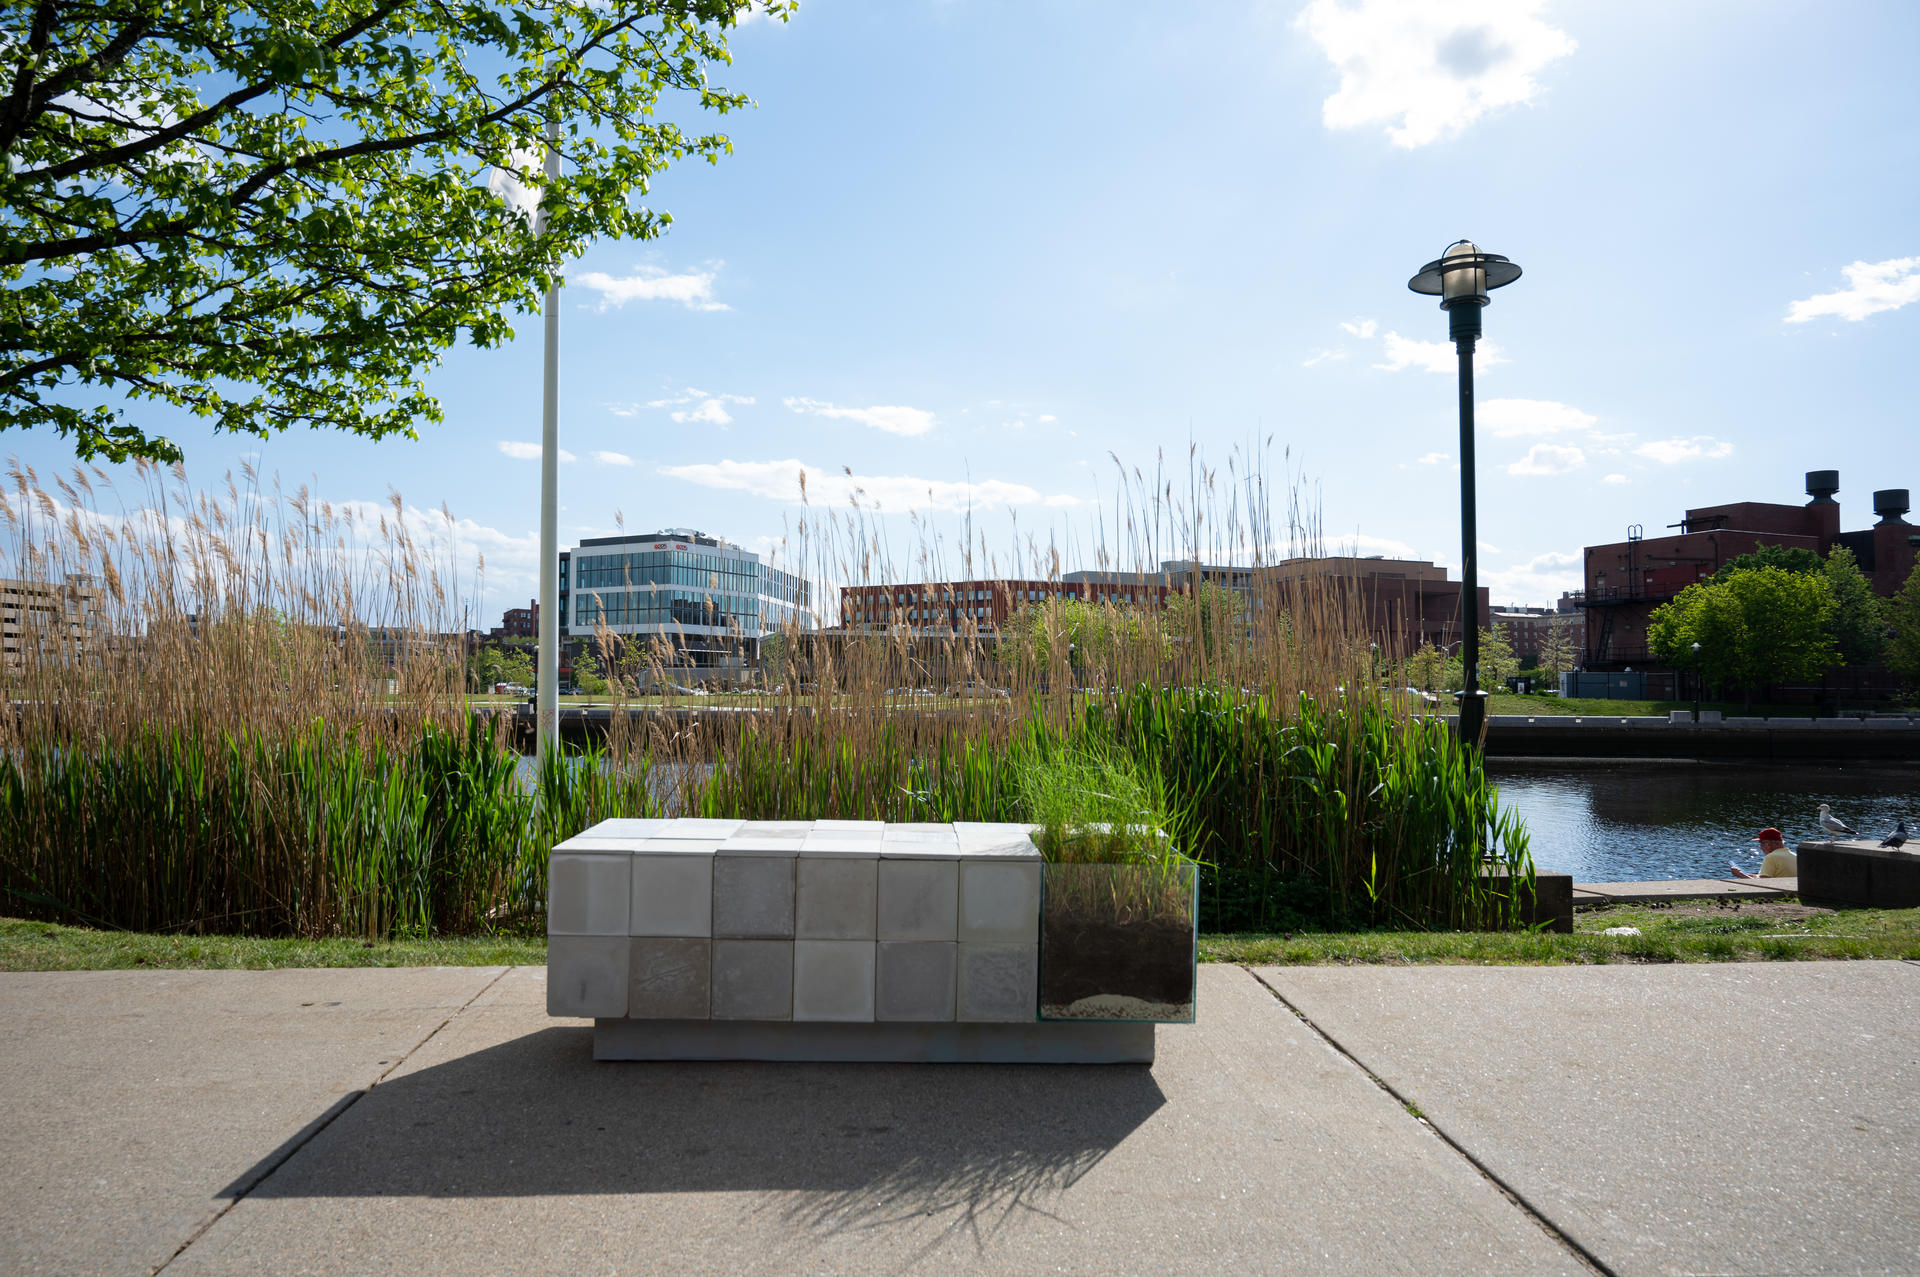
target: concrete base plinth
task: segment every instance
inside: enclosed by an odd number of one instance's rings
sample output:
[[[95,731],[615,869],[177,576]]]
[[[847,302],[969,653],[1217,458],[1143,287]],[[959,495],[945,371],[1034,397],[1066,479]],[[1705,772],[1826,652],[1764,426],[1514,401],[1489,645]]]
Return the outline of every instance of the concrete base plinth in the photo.
[[[1569,934],[1573,931],[1574,886],[1571,874],[1536,872],[1533,894],[1529,897],[1524,889],[1520,889],[1520,912],[1523,925],[1538,926],[1544,923],[1547,931]],[[1503,896],[1508,890],[1508,876],[1503,867],[1495,867],[1483,872],[1482,884]]]
[[[1068,1064],[1153,1063],[1155,1051],[1154,1023],[843,1023],[601,1019],[594,1021],[595,1060],[715,1060],[960,1063],[1063,1063]]]
[[[1799,888],[1803,899],[1881,908],[1907,908],[1920,906],[1920,856],[1909,850],[1883,849],[1870,840],[1847,842],[1804,842],[1798,845]]]

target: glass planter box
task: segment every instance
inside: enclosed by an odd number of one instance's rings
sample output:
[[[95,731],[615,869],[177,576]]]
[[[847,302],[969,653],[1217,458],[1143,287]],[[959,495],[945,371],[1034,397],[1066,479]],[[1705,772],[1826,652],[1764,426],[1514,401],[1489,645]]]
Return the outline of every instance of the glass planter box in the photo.
[[[1042,868],[1039,1015],[1042,1020],[1183,1023],[1194,1022],[1197,951],[1197,864],[1170,852],[1162,859],[1144,863],[1045,864]]]

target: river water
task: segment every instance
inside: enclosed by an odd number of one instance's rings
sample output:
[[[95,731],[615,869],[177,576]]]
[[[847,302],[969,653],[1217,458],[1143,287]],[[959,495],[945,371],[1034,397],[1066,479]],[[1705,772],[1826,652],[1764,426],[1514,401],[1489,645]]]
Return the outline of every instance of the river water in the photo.
[[[1863,835],[1883,839],[1900,816],[1920,835],[1920,766],[1775,764],[1594,760],[1493,760],[1486,763],[1490,778],[1498,785],[1501,806],[1517,809],[1526,824],[1536,865],[1541,871],[1569,873],[1583,883],[1729,877],[1729,862],[1756,873],[1761,859],[1753,837],[1769,824],[1782,830],[1789,845],[1822,836],[1815,821],[1822,802]]]

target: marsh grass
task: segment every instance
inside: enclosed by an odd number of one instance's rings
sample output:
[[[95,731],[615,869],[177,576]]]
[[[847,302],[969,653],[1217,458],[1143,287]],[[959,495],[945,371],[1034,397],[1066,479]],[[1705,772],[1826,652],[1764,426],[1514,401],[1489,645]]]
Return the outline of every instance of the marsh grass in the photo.
[[[457,522],[403,506],[333,506],[244,474],[213,493],[192,489],[181,472],[143,468],[135,498],[123,504],[97,469],[46,481],[17,463],[0,498],[0,572],[69,602],[99,590],[84,626],[54,618],[3,665],[9,712],[0,716],[0,887],[11,909],[41,917],[144,930],[376,937],[471,933],[538,923],[551,845],[606,816],[668,813],[787,819],[1040,820],[1056,861],[1130,857],[1195,871],[1110,831],[1153,826],[1199,868],[1201,926],[1212,930],[1283,929],[1295,920],[1420,928],[1513,920],[1481,880],[1488,862],[1530,875],[1525,833],[1499,806],[1475,751],[1379,688],[1402,653],[1382,647],[1358,583],[1320,569],[1325,544],[1298,480],[1272,499],[1258,455],[1212,470],[1191,454],[1184,476],[1123,471],[1087,545],[1019,539],[998,554],[970,528],[958,543],[917,522],[912,550],[894,555],[888,522],[855,490],[830,509],[807,504],[774,559],[826,593],[838,586],[964,579],[1060,580],[1070,563],[1111,573],[1092,602],[1034,601],[1002,637],[962,611],[933,631],[871,618],[818,635],[792,627],[771,644],[761,692],[724,715],[674,690],[674,653],[599,632],[604,669],[647,674],[611,679],[612,725],[592,750],[549,756],[528,784],[506,714],[471,708],[464,695],[467,607],[457,579]]]

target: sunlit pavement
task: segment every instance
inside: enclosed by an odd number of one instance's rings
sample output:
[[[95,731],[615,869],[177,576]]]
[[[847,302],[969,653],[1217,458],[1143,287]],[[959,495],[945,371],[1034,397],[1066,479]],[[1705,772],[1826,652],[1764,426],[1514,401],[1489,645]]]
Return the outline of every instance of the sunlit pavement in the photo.
[[[545,1017],[542,968],[65,973],[0,976],[6,1102],[0,1122],[0,1268],[9,1271],[799,1271],[948,1270],[1501,1272],[1911,1271],[1920,1239],[1920,964],[1806,963],[1667,967],[1202,969],[1198,1025],[1162,1028],[1154,1067],[594,1064],[587,1025]]]

